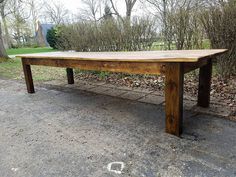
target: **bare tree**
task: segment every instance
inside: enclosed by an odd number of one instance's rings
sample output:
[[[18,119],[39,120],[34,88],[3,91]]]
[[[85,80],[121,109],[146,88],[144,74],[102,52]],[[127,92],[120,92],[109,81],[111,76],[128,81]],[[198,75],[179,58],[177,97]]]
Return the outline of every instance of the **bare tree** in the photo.
[[[7,23],[6,18],[10,13],[11,15],[11,11],[10,10],[8,1],[4,0],[6,1],[3,1],[0,5],[0,13],[2,20],[4,30],[5,34],[5,40],[7,47],[11,47],[12,43],[11,45],[11,41],[10,37]]]
[[[57,3],[54,2],[50,3],[50,4],[45,2],[45,13],[46,17],[48,17],[50,21],[51,22],[57,25],[64,23],[66,21],[66,17],[68,17],[68,15],[69,11],[66,9],[64,5],[57,2]]]
[[[0,25],[0,57],[3,58],[9,58],[4,47],[3,41],[3,37],[2,33],[1,22]],[[0,0],[0,4],[1,6],[3,2],[4,4],[4,0]]]
[[[97,17],[100,15],[99,13],[101,5],[101,0],[82,0],[83,5],[84,3],[85,8],[81,9],[82,13],[82,18],[86,20],[91,20],[95,22],[101,17]]]
[[[126,19],[127,17],[129,21],[130,20],[132,12],[134,6],[137,1],[138,0],[125,0],[126,6]]]
[[[11,29],[13,34],[13,37],[16,41],[19,46],[23,45],[28,39],[29,38],[29,34],[25,35],[26,33],[30,33],[27,31],[30,31],[30,26],[27,22],[30,16],[30,13],[24,9],[27,9],[27,4],[24,2],[20,0],[12,0],[10,5],[11,7],[11,15],[9,20],[11,25]]]
[[[126,20],[129,21],[130,21],[132,13],[132,11],[134,7],[135,3],[136,5],[137,0],[124,0],[124,1],[126,5]],[[124,20],[117,9],[113,0],[110,0],[110,1],[112,8],[117,16],[123,21],[124,21]]]
[[[35,0],[27,0],[26,2],[29,6],[30,12],[31,18],[32,16],[33,24],[34,32],[38,31],[37,30],[36,28],[37,26],[37,22],[41,15],[40,12],[43,7],[42,2],[43,1]]]
[[[107,0],[82,0],[82,3],[83,1],[85,7],[82,10],[81,8],[82,14],[80,14],[80,19],[85,20],[94,21],[96,23],[101,20],[106,19],[111,17],[116,14],[112,12],[112,8],[107,2]]]
[[[235,75],[236,73],[236,18],[236,4],[235,0],[229,0],[227,1],[212,7],[207,8],[206,10],[202,12],[201,19],[208,37],[211,43],[211,47],[214,48],[225,48],[229,50],[228,53],[221,57],[217,61],[217,69],[221,76],[225,78],[226,78],[231,75]]]
[[[0,24],[0,58],[8,58],[8,56],[4,47],[3,38],[2,34],[1,23]]]
[[[171,49],[172,37],[172,26],[168,26],[168,18],[167,20],[168,14],[171,14],[174,6],[174,4],[173,0],[147,0],[142,2],[146,2],[150,5],[154,12],[154,14],[160,21],[162,25],[162,30],[164,38],[164,45],[166,48],[164,49]]]
[[[183,47],[191,48],[192,46],[189,41],[191,41],[193,32],[193,30],[189,28],[191,27],[191,23],[195,23],[195,21],[191,21],[191,20],[195,20],[195,18],[191,18],[194,14],[193,10],[195,9],[196,10],[200,3],[203,3],[203,1],[197,0],[146,0],[142,2],[144,3],[148,3],[155,15],[162,25],[161,24],[161,29],[164,41],[164,48],[170,50],[172,47],[174,41],[175,43],[177,48],[180,49],[185,48]],[[187,43],[189,44],[185,44],[186,40],[188,40]]]

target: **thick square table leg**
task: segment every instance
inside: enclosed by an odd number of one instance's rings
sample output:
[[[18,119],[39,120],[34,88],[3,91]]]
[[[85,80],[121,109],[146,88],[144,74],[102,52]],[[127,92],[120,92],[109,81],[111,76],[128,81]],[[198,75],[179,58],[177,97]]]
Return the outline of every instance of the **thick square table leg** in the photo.
[[[209,107],[210,101],[210,94],[211,84],[212,66],[212,59],[209,59],[206,65],[200,68],[199,79],[198,97],[198,101],[197,105],[201,107]]]
[[[25,63],[23,58],[22,60],[22,64],[24,73],[25,79],[26,84],[28,93],[35,93],[33,81],[31,69],[31,66],[26,64]]]
[[[170,64],[166,64],[165,77],[165,98],[166,126],[166,132],[174,135],[179,136],[182,132],[183,112],[183,82],[184,78],[183,67],[182,63],[168,63]]]
[[[68,84],[74,84],[74,78],[73,69],[71,68],[66,68],[67,76]]]

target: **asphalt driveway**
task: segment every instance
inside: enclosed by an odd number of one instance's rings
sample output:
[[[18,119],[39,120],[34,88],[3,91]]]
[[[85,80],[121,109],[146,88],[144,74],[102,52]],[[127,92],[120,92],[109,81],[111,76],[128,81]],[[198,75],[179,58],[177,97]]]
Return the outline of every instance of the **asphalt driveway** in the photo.
[[[61,177],[69,176],[86,177],[111,177],[115,176],[130,177],[191,176],[236,176],[236,122],[222,119],[218,117],[184,111],[184,131],[182,137],[178,138],[165,133],[165,118],[164,107],[145,103],[91,93],[75,89],[63,87],[36,87],[36,94],[26,94],[25,84],[17,81],[0,79],[0,177],[42,177],[54,176]]]

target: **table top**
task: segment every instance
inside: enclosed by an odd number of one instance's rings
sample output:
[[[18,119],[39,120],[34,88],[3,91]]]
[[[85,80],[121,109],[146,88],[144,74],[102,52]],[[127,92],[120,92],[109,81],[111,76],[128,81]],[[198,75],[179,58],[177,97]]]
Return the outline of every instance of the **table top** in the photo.
[[[147,51],[125,52],[50,52],[46,53],[28,54],[17,55],[17,57],[23,58],[36,59],[34,58],[45,59],[70,59],[81,60],[104,61],[113,61],[140,62],[197,62],[199,59],[203,59],[208,57],[212,57],[226,52],[228,50],[224,49],[212,49],[210,50],[180,50],[158,51]]]

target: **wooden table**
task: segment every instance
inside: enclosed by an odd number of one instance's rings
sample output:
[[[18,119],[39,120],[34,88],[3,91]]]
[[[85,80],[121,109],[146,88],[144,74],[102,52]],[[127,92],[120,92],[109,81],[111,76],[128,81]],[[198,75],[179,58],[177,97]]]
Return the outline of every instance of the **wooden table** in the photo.
[[[178,136],[181,134],[182,130],[183,104],[183,86],[184,74],[200,67],[198,97],[198,106],[205,107],[209,107],[210,97],[210,89],[212,69],[212,59],[221,54],[227,51],[223,49],[219,50],[192,50],[170,51],[151,51],[129,52],[59,52],[35,54],[19,55],[22,60],[24,74],[28,93],[35,93],[30,64],[31,65],[38,65],[60,67],[65,67],[67,72],[68,84],[74,84],[73,72],[73,68],[78,68],[84,70],[95,70],[102,71],[121,72],[135,74],[165,74],[165,94],[166,128],[166,132]]]

